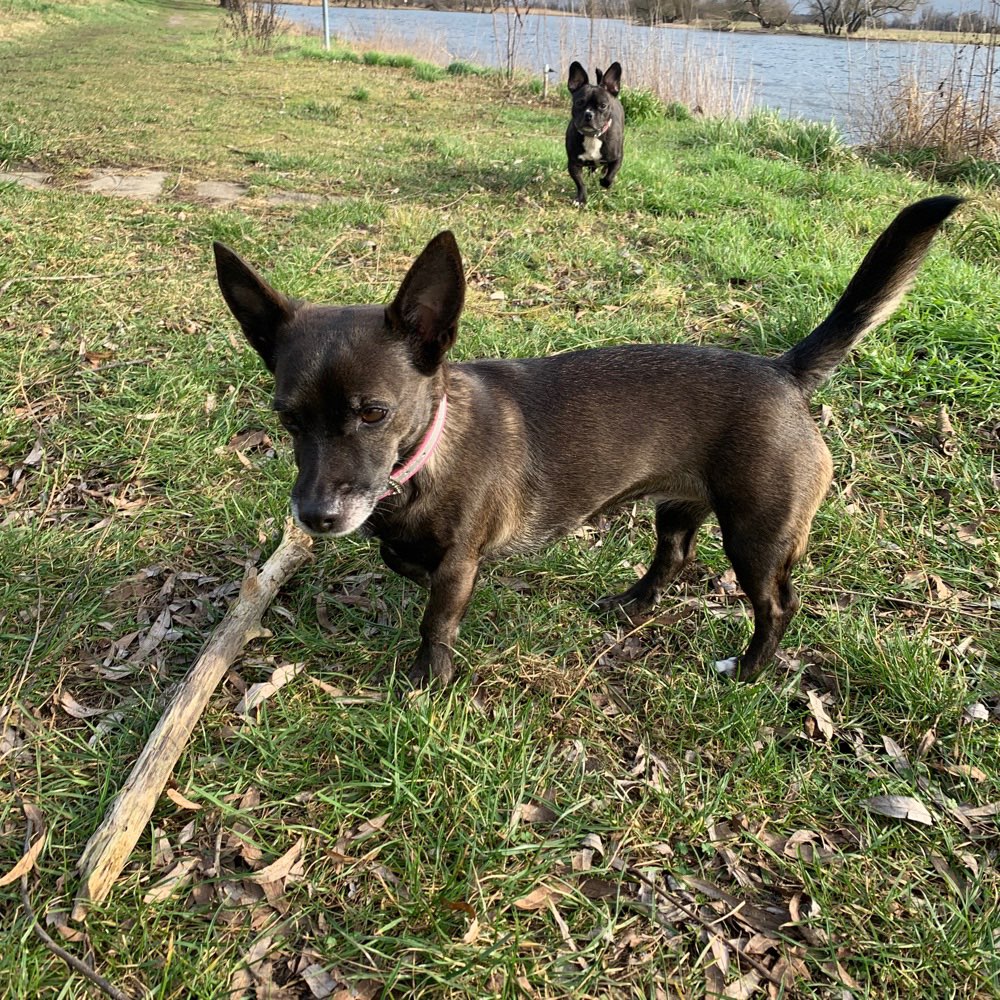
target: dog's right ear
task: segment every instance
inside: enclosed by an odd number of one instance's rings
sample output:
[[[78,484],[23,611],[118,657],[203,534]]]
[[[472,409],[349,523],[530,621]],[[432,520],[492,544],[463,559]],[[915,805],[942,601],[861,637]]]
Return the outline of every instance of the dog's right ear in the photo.
[[[585,69],[578,61],[573,61],[569,70],[569,76],[567,85],[570,92],[572,93],[589,83],[588,75]]]
[[[390,327],[403,335],[410,344],[415,366],[424,374],[431,374],[440,364],[457,337],[458,320],[464,304],[465,281],[461,257],[454,235],[449,231],[443,231],[433,238],[411,266],[386,314]]]
[[[265,281],[235,252],[220,242],[214,242],[214,249],[218,282],[223,296],[229,308],[240,324],[248,340],[261,357],[268,369],[273,372],[280,330],[295,314],[295,307],[292,301],[274,289]]]

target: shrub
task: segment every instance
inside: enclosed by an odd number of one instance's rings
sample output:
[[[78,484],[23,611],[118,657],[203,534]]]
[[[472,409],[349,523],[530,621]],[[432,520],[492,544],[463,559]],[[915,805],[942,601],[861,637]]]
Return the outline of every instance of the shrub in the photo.
[[[464,61],[458,60],[450,63],[445,69],[446,73],[453,76],[480,76],[487,75],[490,71],[483,67],[479,67]]]
[[[437,81],[445,78],[446,74],[444,70],[434,64],[418,61],[413,64],[413,74],[419,80],[427,82]]]
[[[223,30],[228,36],[248,50],[262,52],[271,51],[277,38],[287,30],[287,23],[277,11],[275,0],[225,0],[226,17],[223,23]]]
[[[621,91],[620,98],[625,114],[625,120],[632,125],[664,117],[666,109],[662,101],[649,90],[625,88]]]
[[[704,141],[725,143],[747,153],[753,154],[768,153],[806,164],[830,166],[851,160],[854,156],[852,150],[844,144],[839,131],[833,123],[821,123],[783,117],[771,109],[757,109],[745,121],[725,120],[709,122],[701,134]]]

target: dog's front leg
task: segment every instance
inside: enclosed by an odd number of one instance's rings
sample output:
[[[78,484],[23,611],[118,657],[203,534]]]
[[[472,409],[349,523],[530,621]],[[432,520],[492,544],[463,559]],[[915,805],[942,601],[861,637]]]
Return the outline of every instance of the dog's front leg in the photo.
[[[430,684],[445,686],[452,680],[454,673],[452,654],[460,623],[471,599],[480,565],[478,559],[449,552],[430,576],[430,596],[420,628],[422,640],[413,665],[408,675],[414,686],[421,687]]]
[[[573,204],[582,206],[586,204],[587,198],[586,189],[583,178],[583,168],[581,164],[570,159],[568,166],[568,171],[576,186],[577,194]],[[595,164],[590,163],[592,170]]]

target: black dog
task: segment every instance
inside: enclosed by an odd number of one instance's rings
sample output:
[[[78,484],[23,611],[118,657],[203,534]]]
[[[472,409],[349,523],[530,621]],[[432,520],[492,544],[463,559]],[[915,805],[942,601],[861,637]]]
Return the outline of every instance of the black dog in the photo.
[[[649,497],[656,505],[656,549],[646,576],[604,604],[639,611],[650,608],[693,554],[698,528],[713,510],[721,526],[724,546],[755,613],[754,633],[744,654],[716,664],[746,680],[770,661],[798,605],[790,574],[805,550],[811,521],[832,480],[832,459],[810,415],[808,399],[864,334],[889,316],[913,279],[934,235],[961,199],[942,195],[905,208],[873,246],[832,312],[809,336],[775,359],[707,347],[645,344],[578,351],[544,358],[449,363],[445,357],[456,338],[466,282],[453,234],[439,233],[412,265],[391,305],[315,306],[292,301],[273,289],[230,249],[215,243],[218,279],[225,300],[275,379],[274,408],[292,436],[298,472],[291,505],[298,522],[313,534],[336,536],[362,529],[380,539],[382,556],[392,569],[430,587],[412,680],[447,682],[453,677],[452,650],[482,562],[538,547],[623,502]]]
[[[621,165],[623,150],[624,112],[618,97],[621,81],[621,65],[615,61],[603,75],[600,69],[596,70],[597,85],[590,85],[587,73],[579,62],[574,61],[569,70],[568,87],[573,99],[571,120],[566,131],[566,145],[569,173],[575,183],[577,191],[575,203],[581,205],[586,203],[587,197],[583,179],[583,170],[586,165],[592,172],[600,163],[605,167],[600,182],[603,187],[610,188]]]

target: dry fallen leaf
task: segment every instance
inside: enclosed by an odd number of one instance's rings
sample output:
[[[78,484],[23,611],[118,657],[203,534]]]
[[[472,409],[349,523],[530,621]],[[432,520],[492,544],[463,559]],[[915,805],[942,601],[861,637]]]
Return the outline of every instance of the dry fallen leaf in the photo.
[[[270,697],[302,671],[304,663],[285,664],[275,668],[268,681],[252,684],[235,709],[237,714],[247,716],[258,706]]]
[[[269,448],[272,443],[267,433],[260,429],[250,429],[235,434],[225,446],[227,450],[234,452],[244,452],[249,450]]]
[[[478,917],[474,917],[471,922],[467,930],[461,939],[463,943],[469,945],[474,944],[478,941],[481,931],[481,926]]]
[[[756,969],[752,969],[741,977],[728,985],[723,992],[723,996],[732,1000],[749,1000],[758,989],[763,980],[761,975]]]
[[[832,740],[834,733],[834,725],[832,720],[828,713],[821,697],[816,691],[812,690],[807,692],[810,709],[820,731],[827,741]]]
[[[201,805],[189,799],[177,790],[172,788],[168,788],[165,793],[169,799],[181,808],[186,810],[197,811],[202,809]]]
[[[973,765],[959,764],[955,765],[947,764],[935,765],[935,767],[955,776],[962,777],[966,777],[977,782],[982,782],[988,780],[988,774],[979,768]]]
[[[981,702],[975,702],[966,706],[960,721],[963,724],[970,724],[977,721],[988,721],[990,716],[987,707]]]
[[[338,984],[338,980],[317,963],[313,963],[302,970],[299,974],[308,987],[313,997],[323,1000],[331,995]]]
[[[305,837],[301,837],[296,843],[278,859],[260,870],[243,876],[244,880],[259,884],[278,881],[280,879],[287,877],[303,852],[305,841]]]
[[[933,825],[933,817],[920,801],[910,796],[892,795],[881,795],[866,799],[862,803],[870,812],[896,819],[902,819],[927,825]]]
[[[989,804],[977,807],[961,807],[961,812],[969,819],[977,819],[988,818],[1000,814],[1000,802],[995,802]]]
[[[171,896],[173,892],[187,884],[191,879],[193,870],[199,863],[200,858],[193,857],[183,859],[175,865],[165,877],[144,894],[143,900],[145,904],[164,901]]]
[[[0,877],[0,887],[13,883],[32,870],[44,846],[46,828],[44,817],[39,809],[32,803],[24,802],[22,807],[27,819],[37,833],[36,839],[31,843],[27,851],[9,871]]]
[[[66,911],[48,910],[45,917],[46,925],[55,928],[57,933],[65,940],[76,943],[87,940],[87,935],[81,928],[75,927],[70,923],[70,916]]]
[[[542,884],[527,894],[514,901],[514,906],[522,910],[533,911],[547,908],[550,900],[560,899],[571,892],[571,887],[564,883],[556,881],[550,884]]]
[[[530,824],[533,823],[554,823],[558,817],[554,811],[545,805],[530,803],[522,803],[519,808],[519,817],[522,822]]]
[[[101,708],[90,708],[80,704],[68,691],[62,691],[59,696],[59,703],[63,710],[72,717],[78,719],[83,719],[98,715],[104,714],[108,710]]]

